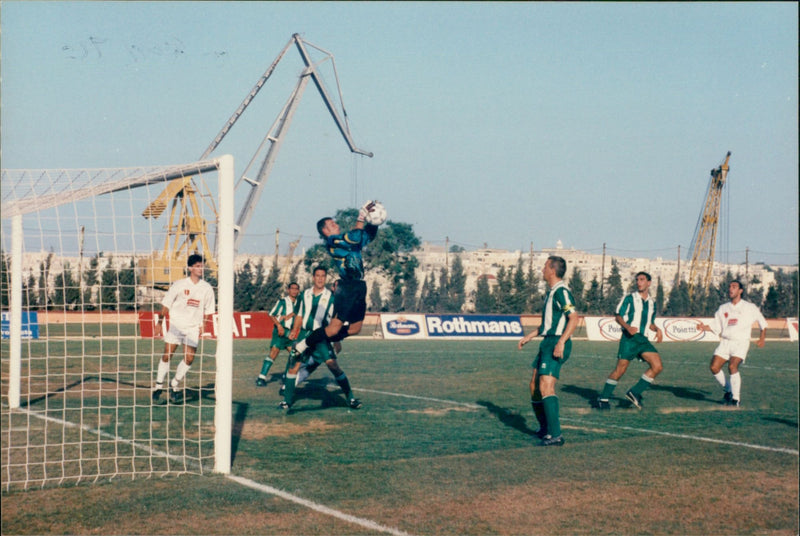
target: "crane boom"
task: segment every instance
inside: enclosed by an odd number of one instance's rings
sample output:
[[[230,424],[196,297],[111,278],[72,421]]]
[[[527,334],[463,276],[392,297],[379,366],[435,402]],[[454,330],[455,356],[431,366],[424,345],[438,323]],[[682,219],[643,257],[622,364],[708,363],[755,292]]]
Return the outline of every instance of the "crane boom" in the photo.
[[[305,45],[309,45],[325,53],[333,61],[333,55],[303,40],[299,34],[295,33],[265,74],[256,85],[240,107],[234,114],[209,148],[213,150],[227,133],[257,92],[272,72],[277,64],[284,55],[291,43],[295,44],[305,65],[305,69],[300,75],[298,82],[284,107],[248,166],[244,171],[237,185],[243,182],[252,187],[238,215],[235,229],[234,250],[238,251],[244,232],[248,226],[289,126],[309,80],[313,80],[327,108],[349,148],[351,152],[369,157],[373,157],[373,153],[359,148],[355,145],[346,122],[340,115],[327,90],[316,65],[312,60]],[[247,177],[251,166],[267,142],[269,146],[255,178]]]
[[[309,55],[306,45],[323,52],[326,56],[321,62],[330,59],[335,68],[333,57],[330,53],[303,40],[299,34],[295,33],[255,84],[201,156],[204,161],[221,143],[274,72],[279,63],[293,43],[298,50],[305,66],[292,93],[237,183],[237,187],[244,182],[251,187],[237,218],[235,229],[234,250],[238,250],[244,232],[248,225],[262,192],[288,128],[309,80],[313,80],[327,108],[351,152],[370,157],[374,153],[358,148],[355,144],[350,133],[339,88],[339,99],[344,118],[340,114],[329,94],[318,68]],[[176,176],[159,196],[143,212],[144,218],[158,218],[172,202],[165,243],[163,251],[155,253],[143,263],[142,269],[146,280],[157,286],[167,286],[182,275],[181,255],[202,249],[208,264],[213,263],[206,239],[207,221],[200,216],[195,197],[199,191],[194,185],[191,177]],[[248,176],[251,167],[267,144],[267,151],[255,178]]]
[[[229,119],[202,155],[199,160],[204,160],[220,143],[243,113],[248,106],[271,76],[280,61],[295,40],[294,35],[288,42],[269,67],[257,82],[234,113]]]
[[[711,170],[709,184],[704,206],[697,225],[690,249],[692,253],[688,285],[690,298],[697,289],[707,289],[710,284],[714,260],[721,202],[721,196],[727,177],[731,153],[729,150],[723,162],[719,167]]]
[[[346,123],[339,115],[338,111],[333,105],[331,99],[315,65],[312,61],[304,45],[304,41],[300,38],[298,34],[294,34],[295,43],[308,70],[308,75],[311,76],[326,106],[331,114],[347,144],[351,152],[365,156],[372,157],[374,153],[357,148],[353,141]]]

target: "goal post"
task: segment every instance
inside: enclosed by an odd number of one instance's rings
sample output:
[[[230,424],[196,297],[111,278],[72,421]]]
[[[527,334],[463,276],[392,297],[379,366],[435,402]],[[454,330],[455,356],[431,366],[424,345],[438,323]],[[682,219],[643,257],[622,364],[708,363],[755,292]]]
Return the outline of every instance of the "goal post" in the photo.
[[[170,473],[229,473],[231,465],[234,225],[234,157],[229,156],[173,166],[68,170],[2,170],[2,284],[3,288],[2,397],[2,488],[52,485],[125,476],[132,478]],[[183,405],[155,405],[151,396],[163,343],[139,330],[143,316],[158,314],[164,290],[142,276],[147,259],[176,254],[159,250],[170,238],[174,223],[148,217],[141,211],[157,200],[167,184],[178,180],[192,182],[192,192],[203,192],[193,206],[199,213],[187,218],[183,199],[173,199],[173,215],[179,213],[187,242],[196,247],[198,233],[217,232],[217,251],[205,255],[215,272],[206,277],[215,289],[217,304],[212,339],[201,338],[192,368],[183,380],[187,396]],[[171,359],[170,378],[183,356],[182,347]]]
[[[218,227],[218,264],[219,268],[218,287],[218,321],[216,367],[215,450],[215,472],[229,474],[231,466],[232,418],[232,399],[233,365],[232,355],[233,337],[234,246],[234,164],[232,156],[228,155],[219,158],[220,170],[219,184],[220,196]]]

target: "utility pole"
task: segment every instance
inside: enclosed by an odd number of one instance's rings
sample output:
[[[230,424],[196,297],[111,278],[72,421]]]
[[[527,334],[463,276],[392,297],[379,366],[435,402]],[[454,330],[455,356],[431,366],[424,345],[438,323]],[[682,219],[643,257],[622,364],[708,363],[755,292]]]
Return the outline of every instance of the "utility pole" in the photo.
[[[600,290],[600,296],[602,300],[604,297],[604,282],[605,278],[604,273],[605,264],[606,250],[606,243],[603,243],[603,247],[601,267]]]
[[[679,284],[680,280],[680,273],[681,251],[681,247],[682,246],[678,245],[677,250],[677,269],[675,281],[675,285]]]
[[[529,265],[529,271],[533,272],[533,252],[534,254],[533,247],[533,243],[531,240],[530,245]]]
[[[749,285],[749,247],[746,247],[746,251],[745,270],[745,279]]]

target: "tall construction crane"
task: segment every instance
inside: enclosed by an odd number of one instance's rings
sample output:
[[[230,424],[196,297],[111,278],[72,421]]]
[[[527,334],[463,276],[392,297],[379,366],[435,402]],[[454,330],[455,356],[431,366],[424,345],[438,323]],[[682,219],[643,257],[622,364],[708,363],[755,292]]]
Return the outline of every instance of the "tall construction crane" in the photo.
[[[155,200],[149,204],[142,214],[146,218],[157,218],[171,205],[163,249],[138,262],[140,281],[146,285],[165,289],[174,281],[185,276],[186,259],[193,253],[202,253],[205,260],[206,275],[216,277],[217,265],[208,243],[207,233],[210,222],[202,216],[197,199],[198,191],[191,177],[187,176],[172,180]],[[216,216],[216,210],[212,205],[211,212]]]
[[[243,184],[249,185],[250,190],[236,220],[234,250],[237,251],[272,168],[294,114],[309,81],[313,81],[351,152],[372,158],[373,153],[357,147],[352,139],[332,54],[302,39],[296,32],[248,94],[201,156],[200,160],[206,159],[219,145],[273,73],[276,67],[291,46],[295,45],[305,66],[293,91],[236,184],[236,190]],[[173,204],[171,223],[168,227],[164,250],[140,262],[141,278],[145,284],[163,287],[184,276],[182,263],[192,251],[190,247],[203,247],[202,252],[208,260],[214,259],[208,247],[207,232],[209,222],[199,214],[195,197],[198,190],[193,184],[192,177],[175,180],[167,185],[166,190],[142,213],[145,218],[155,218],[161,214],[171,200]],[[319,66],[329,59],[333,66],[342,114],[332,100],[319,71]],[[318,63],[313,62],[307,48],[311,47],[323,53],[324,57]],[[266,152],[255,176],[251,171],[260,154]],[[209,265],[213,272],[215,268],[212,260]],[[215,218],[216,210],[212,208]]]
[[[708,288],[710,284],[714,260],[721,203],[721,196],[727,177],[731,152],[729,151],[721,165],[711,171],[706,199],[697,224],[690,248],[691,254],[690,274],[688,284],[690,298],[696,291],[700,289],[704,290]]]

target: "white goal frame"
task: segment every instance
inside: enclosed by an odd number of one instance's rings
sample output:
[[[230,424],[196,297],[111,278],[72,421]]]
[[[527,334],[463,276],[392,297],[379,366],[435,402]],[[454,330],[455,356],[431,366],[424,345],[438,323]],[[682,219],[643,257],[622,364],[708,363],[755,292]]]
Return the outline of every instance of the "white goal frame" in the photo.
[[[216,228],[218,235],[216,257],[218,274],[217,329],[215,375],[213,381],[214,409],[213,422],[214,472],[228,474],[231,468],[231,441],[233,417],[232,377],[234,253],[234,161],[232,156],[226,155],[217,158],[174,166],[148,168],[137,175],[130,176],[128,171],[117,175],[127,175],[123,180],[106,180],[122,170],[104,170],[104,181],[94,184],[90,181],[70,191],[56,191],[52,188],[44,187],[39,191],[30,190],[16,197],[3,194],[2,215],[3,223],[11,223],[11,241],[8,289],[9,323],[8,356],[3,356],[3,361],[8,360],[7,392],[4,413],[25,412],[26,408],[21,408],[23,352],[23,251],[24,247],[23,216],[89,198],[100,198],[105,194],[147,186],[201,173],[216,172],[218,180],[218,198]],[[3,486],[8,487],[6,464],[10,462],[3,457]],[[80,433],[90,432],[108,435],[100,430],[88,430],[84,425]],[[134,450],[143,447],[129,442]],[[173,361],[173,370],[179,354],[180,350]],[[155,361],[160,357],[160,349]]]

